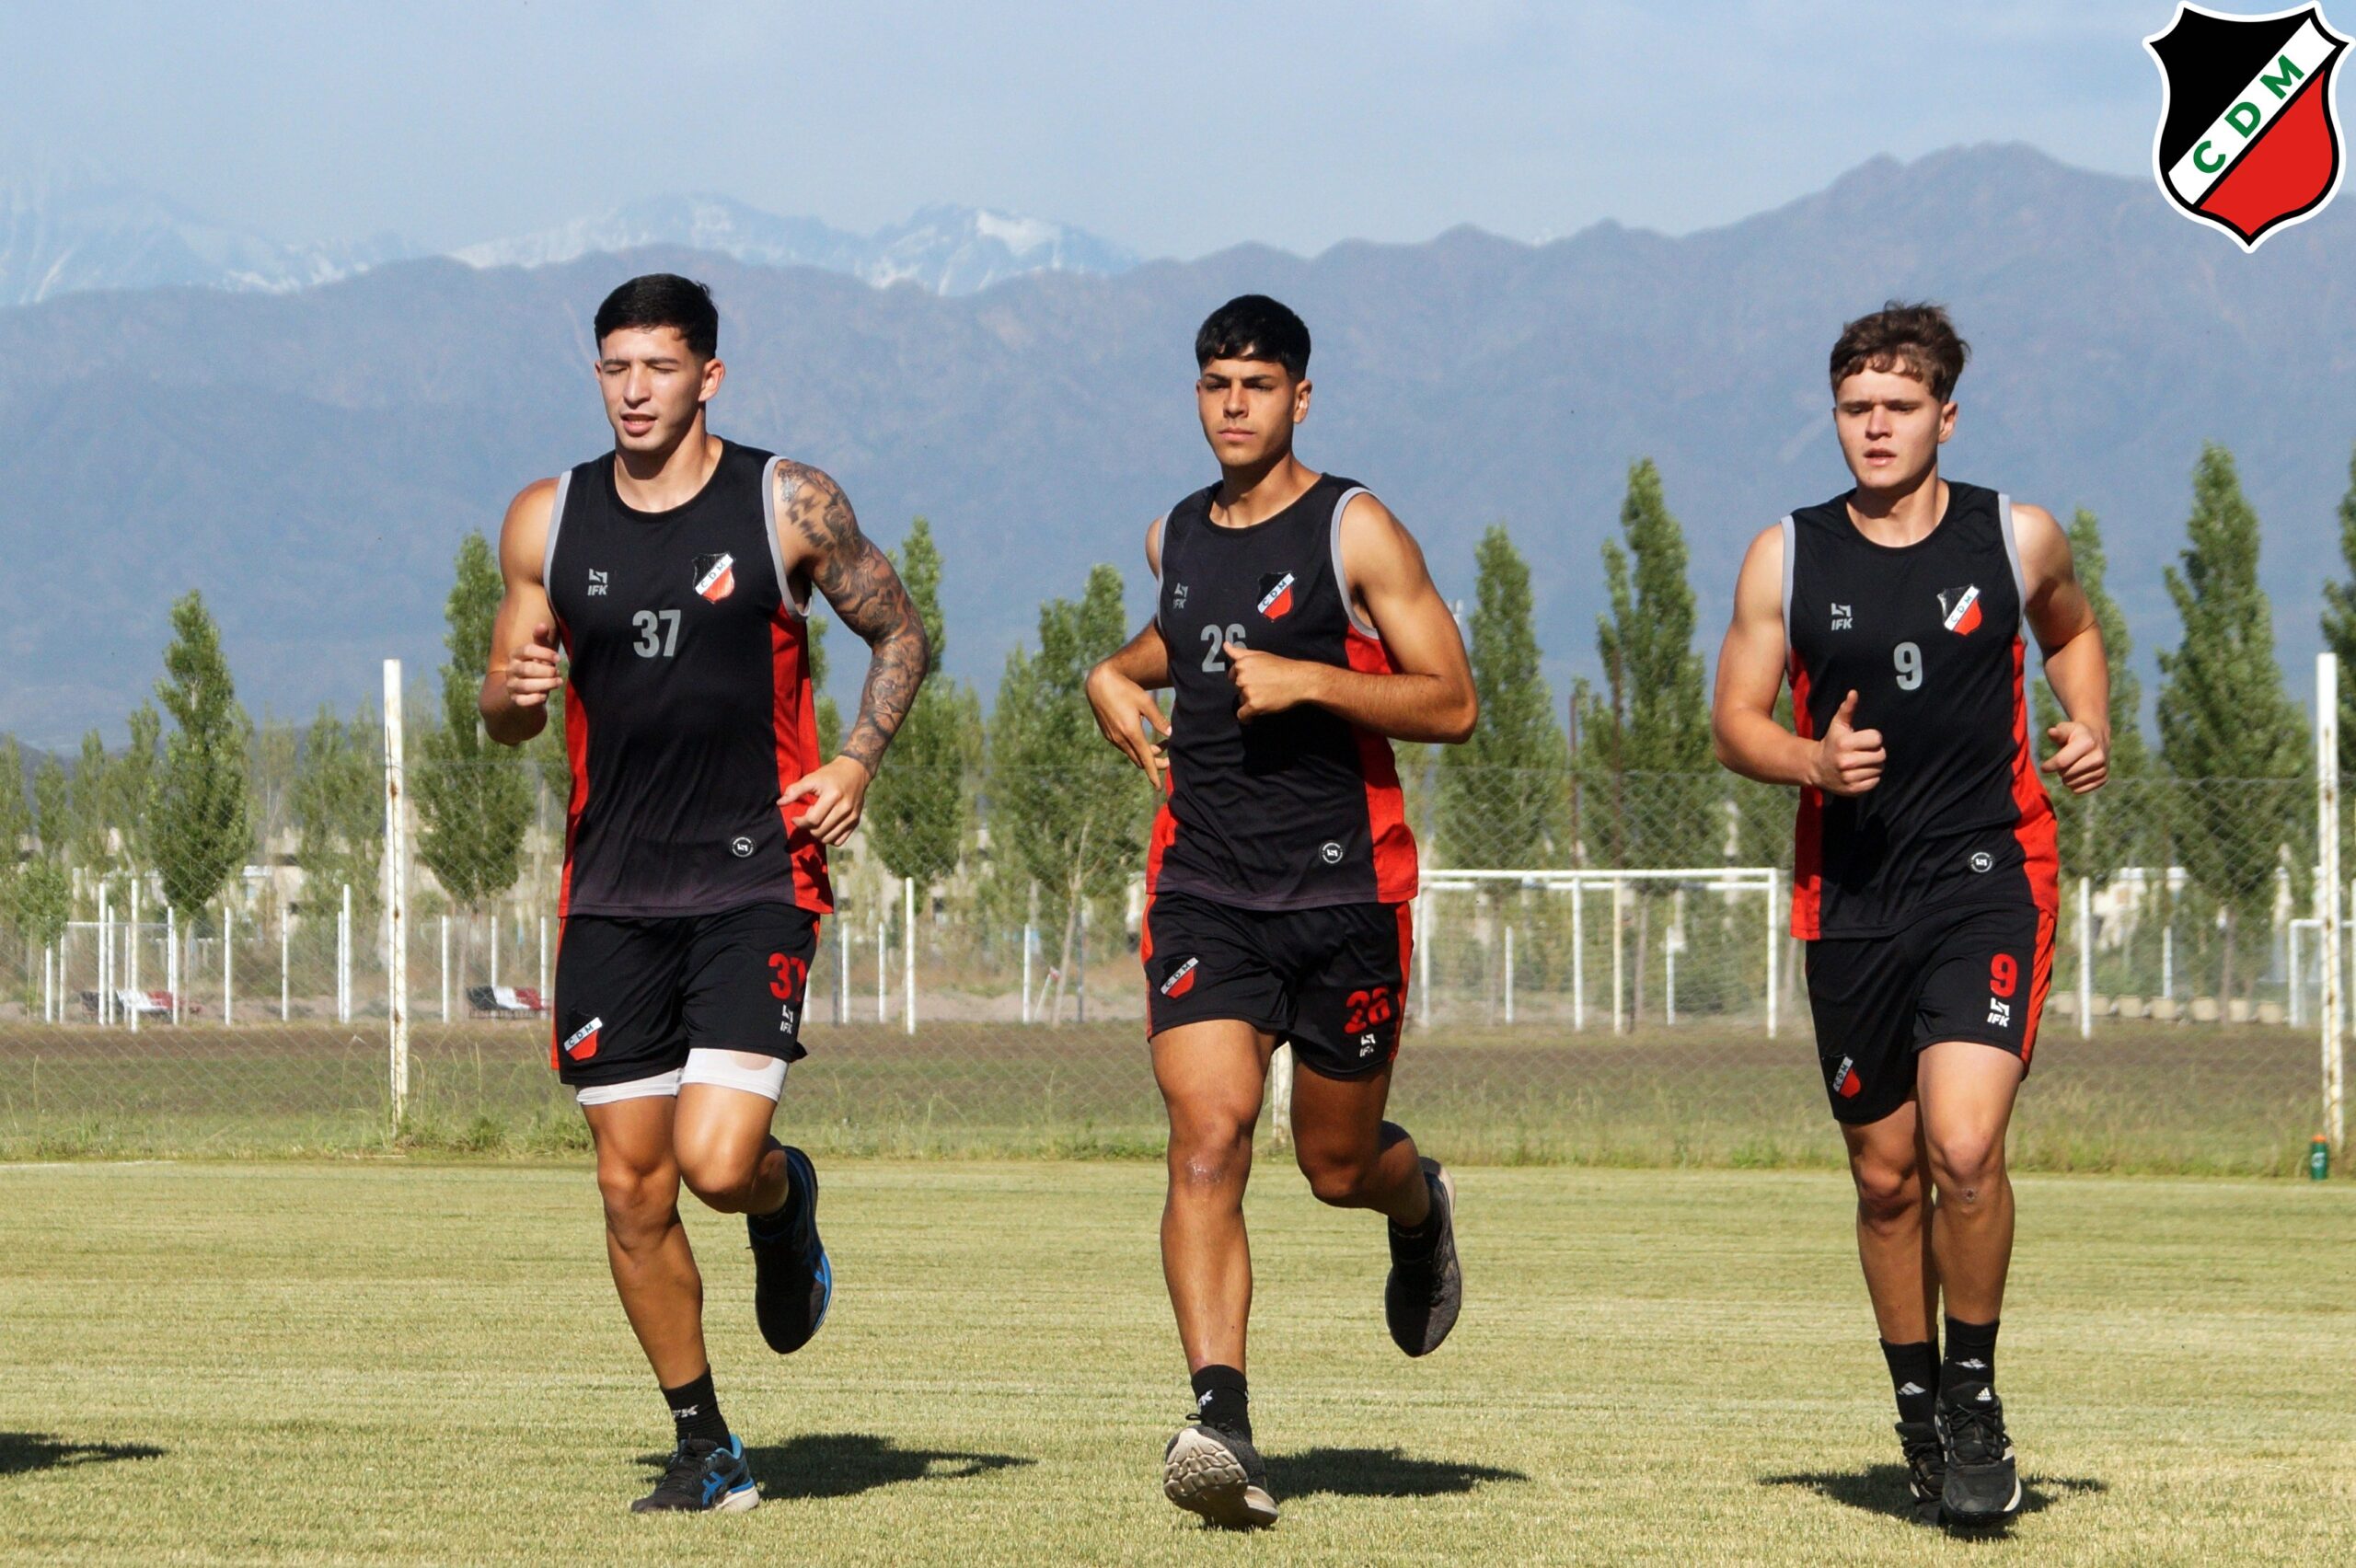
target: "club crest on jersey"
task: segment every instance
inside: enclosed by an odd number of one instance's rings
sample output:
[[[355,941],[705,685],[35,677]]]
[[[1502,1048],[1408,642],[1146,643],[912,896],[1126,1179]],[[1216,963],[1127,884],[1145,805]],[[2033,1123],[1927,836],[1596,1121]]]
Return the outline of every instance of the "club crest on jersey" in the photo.
[[[2185,216],[2222,229],[2250,252],[2271,232],[2311,217],[2331,200],[2340,181],[2342,160],[2333,89],[2336,66],[2350,40],[2332,31],[2316,5],[2259,16],[2227,16],[2182,3],[2169,27],[2143,40],[2163,76],[2163,109],[2154,142],[2154,174],[2163,192]]]
[[[1854,1098],[1862,1091],[1862,1080],[1854,1069],[1853,1057],[1845,1055],[1831,1076],[1831,1081],[1835,1091],[1843,1099]]]
[[[1294,573],[1287,572],[1280,574],[1268,574],[1261,580],[1262,595],[1257,605],[1258,612],[1270,621],[1280,619],[1291,611],[1294,602],[1293,594],[1296,580]]]
[[[584,1061],[594,1056],[597,1048],[599,1032],[602,1027],[602,1017],[595,1017],[576,1030],[563,1041],[561,1048],[566,1055],[576,1061]]]
[[[719,603],[733,593],[733,555],[723,553],[701,556],[694,561],[695,592],[709,602]]]
[[[1198,957],[1189,957],[1170,973],[1159,987],[1161,996],[1174,999],[1183,997],[1192,989],[1198,976],[1199,962]]]
[[[1953,590],[1941,591],[1938,595],[1942,612],[1942,623],[1947,630],[1967,637],[1981,624],[1981,592],[1975,585]]]

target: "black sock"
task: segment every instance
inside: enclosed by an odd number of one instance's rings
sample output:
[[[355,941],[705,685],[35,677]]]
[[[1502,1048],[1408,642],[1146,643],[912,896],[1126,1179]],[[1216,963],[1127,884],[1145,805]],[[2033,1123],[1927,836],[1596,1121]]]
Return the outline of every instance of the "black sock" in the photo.
[[[1389,1221],[1389,1235],[1392,1257],[1403,1260],[1420,1260],[1429,1258],[1436,1249],[1441,1231],[1443,1219],[1442,1200],[1437,1188],[1426,1174],[1426,1180],[1430,1197],[1430,1205],[1425,1220],[1413,1227],[1403,1227],[1395,1221]]]
[[[674,1419],[676,1437],[681,1442],[693,1438],[725,1443],[731,1433],[721,1413],[709,1366],[706,1371],[686,1385],[662,1389]]]
[[[1972,1382],[1992,1385],[1994,1378],[1994,1353],[1999,1326],[1997,1320],[1981,1325],[1964,1322],[1950,1315],[1946,1318],[1946,1358],[1941,1370],[1942,1383],[1950,1386]]]
[[[1925,1424],[1932,1422],[1939,1376],[1937,1350],[1933,1341],[1896,1345],[1885,1340],[1880,1343],[1893,1387],[1900,1422]]]
[[[1251,1441],[1252,1430],[1248,1408],[1248,1390],[1245,1376],[1240,1369],[1221,1365],[1212,1365],[1194,1373],[1191,1380],[1202,1423]]]

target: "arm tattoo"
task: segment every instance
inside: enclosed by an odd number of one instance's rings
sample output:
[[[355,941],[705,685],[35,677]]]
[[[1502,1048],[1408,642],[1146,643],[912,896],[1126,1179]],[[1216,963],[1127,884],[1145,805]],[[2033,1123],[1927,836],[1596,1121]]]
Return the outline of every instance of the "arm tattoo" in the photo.
[[[839,753],[859,761],[872,774],[913,703],[929,668],[930,650],[920,617],[886,555],[861,534],[850,506],[838,485],[820,470],[789,461],[780,465],[778,507],[782,542],[790,555],[799,556],[812,582],[847,626],[871,645],[871,661],[856,720]]]

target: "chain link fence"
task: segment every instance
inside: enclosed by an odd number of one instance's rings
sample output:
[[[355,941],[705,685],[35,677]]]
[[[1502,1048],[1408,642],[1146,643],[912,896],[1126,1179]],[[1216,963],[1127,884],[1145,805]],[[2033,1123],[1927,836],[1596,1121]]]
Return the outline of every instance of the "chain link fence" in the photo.
[[[468,839],[408,809],[406,843],[310,845],[280,833],[201,910],[164,908],[160,877],[120,864],[59,867],[64,919],[0,925],[0,1156],[262,1152],[415,1146],[508,1150],[583,1147],[581,1121],[549,1068],[549,1004],[563,840],[562,802],[511,753],[466,766],[525,770],[520,833],[491,844],[499,864],[436,874]],[[1796,944],[1787,936],[1791,795],[1720,775],[1600,775],[1571,769],[1488,773],[1408,755],[1403,772],[1426,867],[1394,1114],[1455,1158],[1633,1163],[1832,1163],[1840,1151],[1824,1111]],[[921,879],[900,875],[874,826],[833,858],[839,911],[826,923],[783,1124],[798,1141],[850,1151],[1142,1153],[1159,1150],[1164,1127],[1147,1055],[1138,947],[1151,793],[1135,772],[1094,759],[1058,770],[973,767],[921,782],[954,806],[952,864]],[[2064,899],[2052,995],[2015,1142],[2026,1167],[2287,1172],[2317,1130],[2322,933],[2316,908],[2313,781],[2135,779],[2062,808]],[[407,862],[402,963],[390,963],[395,921],[385,870]],[[406,1086],[394,1060],[395,973],[405,972]]]

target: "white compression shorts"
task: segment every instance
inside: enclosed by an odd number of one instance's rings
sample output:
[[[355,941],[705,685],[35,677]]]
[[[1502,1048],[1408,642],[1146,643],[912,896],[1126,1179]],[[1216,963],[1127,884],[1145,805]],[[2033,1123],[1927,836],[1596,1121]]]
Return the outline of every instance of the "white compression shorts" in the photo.
[[[692,1049],[684,1066],[645,1078],[611,1084],[583,1087],[576,1090],[577,1104],[586,1107],[641,1098],[676,1096],[685,1084],[706,1084],[758,1094],[773,1101],[780,1099],[789,1064],[783,1057],[765,1057],[759,1066],[744,1065],[749,1054],[713,1049]]]

